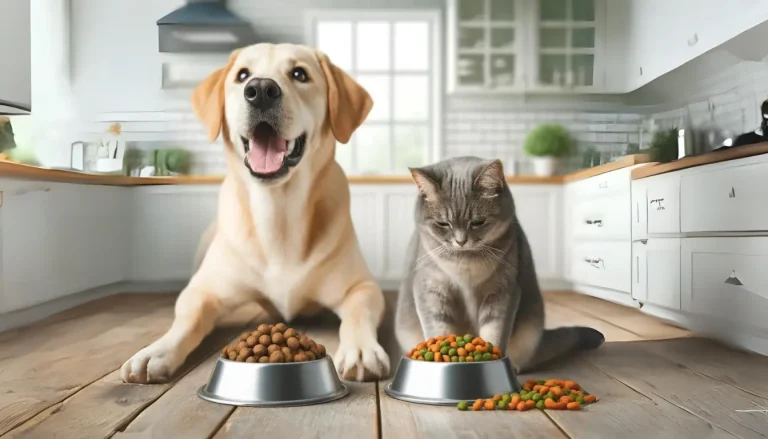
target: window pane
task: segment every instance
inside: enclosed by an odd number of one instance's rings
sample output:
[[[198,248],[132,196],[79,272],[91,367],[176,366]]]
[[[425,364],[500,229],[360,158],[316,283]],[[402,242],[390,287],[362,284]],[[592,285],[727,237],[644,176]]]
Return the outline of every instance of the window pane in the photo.
[[[540,31],[540,47],[545,48],[566,48],[566,30],[558,28],[553,29],[551,28],[541,28]]]
[[[317,27],[317,48],[326,53],[333,63],[344,70],[350,70],[352,67],[352,36],[352,26],[350,22],[327,22],[318,22]]]
[[[540,12],[541,20],[546,21],[562,21],[566,20],[566,0],[540,0]]]
[[[395,70],[419,70],[423,71],[429,68],[430,55],[429,46],[430,39],[429,34],[430,27],[428,22],[398,22],[394,24],[395,36]]]
[[[572,47],[577,48],[595,48],[595,28],[585,28],[583,29],[572,29]]]
[[[335,158],[344,171],[349,175],[349,174],[354,172],[352,165],[352,151],[354,147],[353,141],[346,144],[342,144],[337,142],[336,145],[336,151]]]
[[[514,21],[515,19],[514,1],[506,0],[491,0],[490,9],[492,19],[498,21]]]
[[[515,40],[515,29],[511,28],[492,28],[491,31],[491,47],[494,49],[513,49]]]
[[[411,121],[414,120],[427,120],[429,113],[429,100],[430,92],[428,88],[428,77],[424,75],[416,76],[396,76],[394,79],[394,119],[399,120]]]
[[[383,75],[367,75],[361,74],[356,77],[359,84],[365,88],[371,96],[374,103],[367,120],[374,120],[378,121],[390,119],[390,77]]]
[[[459,0],[459,20],[465,21],[480,20],[484,19],[486,15],[485,12],[485,4],[484,0]]]
[[[484,28],[470,27],[459,27],[459,48],[464,49],[481,49],[486,47],[485,32]]]
[[[572,0],[573,14],[573,21],[595,21],[595,0]]]
[[[355,132],[355,152],[357,159],[357,171],[362,174],[373,173],[384,173],[389,172],[390,130],[389,125],[364,125]]]
[[[511,86],[514,84],[515,64],[515,55],[493,55],[491,58],[491,78],[495,86]]]
[[[459,55],[457,62],[457,80],[460,85],[467,86],[479,86],[485,84],[484,65],[484,55]]]
[[[575,85],[589,86],[593,85],[594,55],[573,55],[572,60],[572,64],[574,72]]]
[[[539,79],[542,84],[561,85],[564,80],[566,64],[566,59],[565,55],[541,55],[539,63]]]
[[[357,33],[356,61],[358,70],[362,71],[367,70],[388,70],[390,66],[390,25],[388,22],[359,22],[356,29]]]
[[[408,173],[408,167],[415,167],[425,165],[425,156],[430,144],[429,139],[429,129],[427,125],[396,125],[394,128],[394,140],[393,144],[394,158],[394,173]]]

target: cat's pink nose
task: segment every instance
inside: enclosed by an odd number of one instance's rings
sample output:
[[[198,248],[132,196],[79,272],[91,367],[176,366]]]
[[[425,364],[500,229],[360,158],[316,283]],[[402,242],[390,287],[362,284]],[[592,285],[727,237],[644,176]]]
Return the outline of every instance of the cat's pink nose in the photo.
[[[459,246],[457,247],[462,247],[466,244],[467,240],[466,236],[461,238],[456,238],[454,241],[454,245]]]

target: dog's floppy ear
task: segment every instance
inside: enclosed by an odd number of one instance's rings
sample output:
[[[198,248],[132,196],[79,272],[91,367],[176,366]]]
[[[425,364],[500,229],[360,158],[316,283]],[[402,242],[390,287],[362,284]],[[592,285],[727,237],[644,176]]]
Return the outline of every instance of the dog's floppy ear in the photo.
[[[328,112],[331,128],[336,139],[345,145],[350,139],[353,132],[361,125],[368,115],[373,105],[372,99],[368,92],[344,71],[332,63],[324,53],[317,51],[317,58],[325,76],[328,88]]]
[[[225,80],[229,71],[232,67],[239,51],[234,51],[230,56],[227,65],[214,71],[202,82],[195,89],[192,96],[192,107],[197,117],[204,125],[208,133],[209,140],[212,142],[217,139],[224,123],[224,90]]]

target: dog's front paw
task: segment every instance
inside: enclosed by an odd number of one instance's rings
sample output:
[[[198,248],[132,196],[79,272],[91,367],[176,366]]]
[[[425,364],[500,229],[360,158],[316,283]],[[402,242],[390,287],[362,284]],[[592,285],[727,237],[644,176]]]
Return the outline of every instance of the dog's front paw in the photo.
[[[121,377],[125,383],[138,383],[142,384],[155,383],[167,383],[180,364],[173,350],[164,348],[156,343],[141,350],[135,354],[129,360],[125,362],[121,368]]]
[[[364,381],[373,380],[385,377],[389,372],[389,357],[375,338],[363,342],[360,340],[356,339],[341,343],[334,357],[334,362],[340,377],[343,379],[353,379],[357,381]]]

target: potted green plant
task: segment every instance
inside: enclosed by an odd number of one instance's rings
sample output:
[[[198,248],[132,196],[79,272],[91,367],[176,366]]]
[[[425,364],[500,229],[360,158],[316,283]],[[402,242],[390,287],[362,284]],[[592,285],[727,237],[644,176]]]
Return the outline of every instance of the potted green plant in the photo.
[[[562,125],[549,123],[536,126],[525,138],[524,147],[525,151],[532,159],[534,174],[538,176],[553,176],[556,172],[561,158],[570,154],[573,142],[572,138],[568,132]]]

